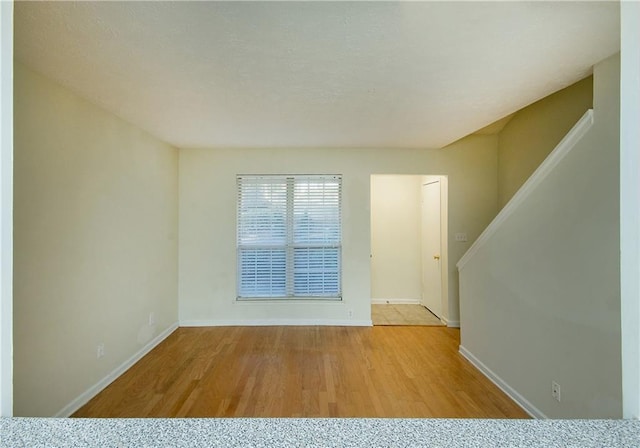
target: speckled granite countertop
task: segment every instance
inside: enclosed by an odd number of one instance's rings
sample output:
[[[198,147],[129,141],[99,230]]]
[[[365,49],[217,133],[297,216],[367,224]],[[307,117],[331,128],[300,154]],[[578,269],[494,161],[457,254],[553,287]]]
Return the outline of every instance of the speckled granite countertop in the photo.
[[[1,418],[0,423],[0,446],[19,447],[257,447],[412,447],[420,446],[441,447],[546,447],[640,447],[640,421],[622,420],[512,420],[420,419],[65,419]]]

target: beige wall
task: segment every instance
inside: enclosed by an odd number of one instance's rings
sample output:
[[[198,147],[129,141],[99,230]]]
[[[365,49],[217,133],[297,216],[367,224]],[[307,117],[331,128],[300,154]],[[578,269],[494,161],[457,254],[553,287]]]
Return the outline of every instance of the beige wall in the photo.
[[[177,150],[163,143],[17,63],[15,69],[15,118],[14,351],[15,416],[53,416],[138,351],[151,339],[177,321]],[[105,343],[105,356],[98,360],[95,349],[100,341]],[[148,325],[149,314],[154,311],[157,325]]]
[[[458,320],[457,275],[455,263],[496,214],[497,180],[496,136],[470,136],[443,150],[384,149],[180,149],[180,245],[179,258],[180,322],[187,325],[235,323],[300,323],[323,322],[365,324],[370,322],[371,283],[370,180],[372,174],[441,174],[449,176],[449,236],[457,232],[468,232],[469,243],[449,242],[449,305],[445,317],[454,321]],[[236,174],[337,173],[343,176],[343,302],[236,302],[235,230],[236,218]]]
[[[422,292],[421,277],[421,176],[377,175],[371,177],[371,299],[405,299],[420,300]]]
[[[621,371],[619,220],[619,55],[597,65],[594,70],[594,125],[574,148],[552,171],[462,268],[460,275],[462,331],[462,346],[543,414],[552,418],[618,418],[622,416]],[[551,381],[559,383],[562,389],[560,403],[551,397]],[[533,123],[544,123],[556,116],[539,109],[540,116],[531,119]],[[532,135],[523,136],[523,146],[535,143],[528,140],[536,137]]]
[[[541,100],[517,112],[499,134],[498,153],[498,194],[499,208],[503,207],[510,199],[585,112],[592,107],[593,89],[593,77],[589,76],[581,81]]]

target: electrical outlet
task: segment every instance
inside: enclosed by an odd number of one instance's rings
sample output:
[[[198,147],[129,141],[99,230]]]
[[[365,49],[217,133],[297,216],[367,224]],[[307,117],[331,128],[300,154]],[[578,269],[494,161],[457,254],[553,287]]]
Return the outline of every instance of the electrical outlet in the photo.
[[[557,382],[553,381],[552,380],[551,392],[554,399],[559,402],[561,401],[561,387]]]
[[[467,234],[465,233],[456,233],[455,236],[455,241],[460,242],[466,242],[467,240]]]
[[[97,345],[96,353],[97,355],[97,359],[103,358],[105,354],[105,350],[104,343],[101,343]]]
[[[353,312],[350,308],[348,311],[348,317],[349,319],[353,318]]]
[[[149,313],[148,324],[150,326],[151,326],[155,325],[156,321],[155,317],[155,313],[153,311]]]

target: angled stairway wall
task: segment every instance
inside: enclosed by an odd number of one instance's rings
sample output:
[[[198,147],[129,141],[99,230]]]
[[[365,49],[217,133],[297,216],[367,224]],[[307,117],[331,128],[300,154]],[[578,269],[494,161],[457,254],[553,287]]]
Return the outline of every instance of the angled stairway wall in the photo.
[[[620,333],[619,188],[619,55],[603,61],[594,68],[594,112],[584,117],[506,206],[458,264],[460,276],[461,352],[536,417],[569,418],[616,418],[622,415]],[[551,384],[555,380],[561,387],[561,402],[551,396]]]

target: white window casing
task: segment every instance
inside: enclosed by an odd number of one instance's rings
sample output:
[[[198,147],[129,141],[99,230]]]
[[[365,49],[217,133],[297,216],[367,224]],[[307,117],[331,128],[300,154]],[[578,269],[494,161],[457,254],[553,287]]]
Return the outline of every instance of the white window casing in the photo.
[[[237,176],[237,260],[238,266],[237,291],[238,299],[285,298],[341,298],[341,175],[243,176]]]

